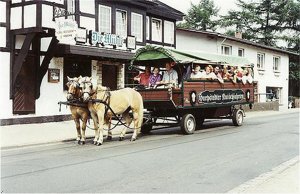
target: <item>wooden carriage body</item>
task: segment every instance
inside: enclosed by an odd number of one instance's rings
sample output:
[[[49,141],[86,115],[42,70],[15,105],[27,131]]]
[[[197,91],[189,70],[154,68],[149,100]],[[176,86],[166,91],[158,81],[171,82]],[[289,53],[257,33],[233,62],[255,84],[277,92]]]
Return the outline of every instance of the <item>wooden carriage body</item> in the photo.
[[[190,112],[197,115],[201,115],[206,118],[213,118],[228,115],[232,106],[247,104],[252,104],[254,101],[254,89],[253,84],[247,83],[246,84],[240,83],[234,83],[230,81],[225,81],[224,83],[220,83],[217,81],[194,80],[183,81],[181,88],[146,89],[138,90],[143,98],[144,104],[144,108],[151,112],[157,116],[174,116],[178,115],[180,116]]]

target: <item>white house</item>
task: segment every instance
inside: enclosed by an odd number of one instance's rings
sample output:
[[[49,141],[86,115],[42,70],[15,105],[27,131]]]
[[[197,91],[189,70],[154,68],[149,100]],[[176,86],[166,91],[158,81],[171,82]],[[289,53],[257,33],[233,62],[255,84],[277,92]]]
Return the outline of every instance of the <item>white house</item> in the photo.
[[[288,108],[288,90],[289,68],[289,55],[296,55],[290,52],[273,47],[263,45],[248,41],[241,38],[227,36],[219,33],[203,31],[191,30],[180,28],[176,30],[176,41],[177,43],[176,48],[180,50],[195,51],[199,51],[203,52],[245,57],[254,65],[254,79],[257,83],[256,90],[256,102],[265,102],[271,100],[278,100],[280,105],[284,108]]]
[[[135,49],[148,44],[152,44],[171,47],[176,47],[176,34],[175,27],[176,21],[182,20],[183,14],[157,0],[124,0],[120,1],[114,0],[45,0],[41,1],[7,0],[0,0],[0,52],[1,65],[0,78],[0,85],[1,89],[0,96],[0,125],[64,120],[70,113],[69,109],[63,108],[59,113],[58,101],[65,101],[67,76],[71,77],[78,76],[92,76],[94,80],[113,89],[124,87],[124,83],[128,81],[128,77],[131,73],[126,67],[134,53]]]

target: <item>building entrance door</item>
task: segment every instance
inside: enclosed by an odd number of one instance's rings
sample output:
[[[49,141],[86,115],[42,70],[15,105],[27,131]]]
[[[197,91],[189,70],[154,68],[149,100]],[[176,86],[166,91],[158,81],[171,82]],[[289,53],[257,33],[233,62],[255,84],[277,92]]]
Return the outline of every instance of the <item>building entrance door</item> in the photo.
[[[102,68],[102,85],[108,87],[112,90],[116,90],[117,88],[117,66],[113,65],[103,65]]]
[[[27,57],[21,68],[20,72],[17,77],[16,81],[14,85],[14,89],[13,108],[13,114],[26,114],[35,113],[35,100],[36,78],[36,68],[34,62],[34,58],[32,57]]]

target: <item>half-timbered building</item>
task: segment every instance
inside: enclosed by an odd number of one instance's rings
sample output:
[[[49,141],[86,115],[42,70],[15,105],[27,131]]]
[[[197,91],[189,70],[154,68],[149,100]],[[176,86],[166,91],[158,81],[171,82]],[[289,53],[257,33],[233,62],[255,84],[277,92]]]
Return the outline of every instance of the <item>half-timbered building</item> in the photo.
[[[176,42],[176,21],[182,20],[183,14],[157,0],[50,0],[0,0],[0,11],[1,15],[0,28],[0,48],[1,68],[0,75],[1,79],[0,106],[2,111],[0,113],[1,125],[21,123],[52,121],[57,121],[67,118],[69,114],[69,108],[62,108],[61,113],[56,102],[65,100],[67,76],[71,77],[78,76],[92,76],[97,83],[116,89],[123,87],[129,73],[126,68],[136,49],[147,44],[152,44],[176,48]]]

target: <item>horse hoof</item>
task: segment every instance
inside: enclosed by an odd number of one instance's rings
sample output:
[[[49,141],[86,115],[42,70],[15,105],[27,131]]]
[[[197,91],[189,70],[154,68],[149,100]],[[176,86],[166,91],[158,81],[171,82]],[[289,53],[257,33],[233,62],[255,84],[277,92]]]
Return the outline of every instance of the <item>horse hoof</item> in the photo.
[[[102,143],[99,142],[95,145],[99,146],[103,144]]]
[[[79,139],[77,142],[80,146],[81,142]]]
[[[80,144],[83,145],[85,144],[85,141],[81,141]]]
[[[97,143],[97,141],[93,141],[93,144],[96,145]]]
[[[107,140],[110,141],[112,140],[112,136],[107,136]]]
[[[124,139],[124,137],[119,137],[119,141],[123,141]]]
[[[132,138],[131,141],[135,141],[136,139],[137,138]]]

